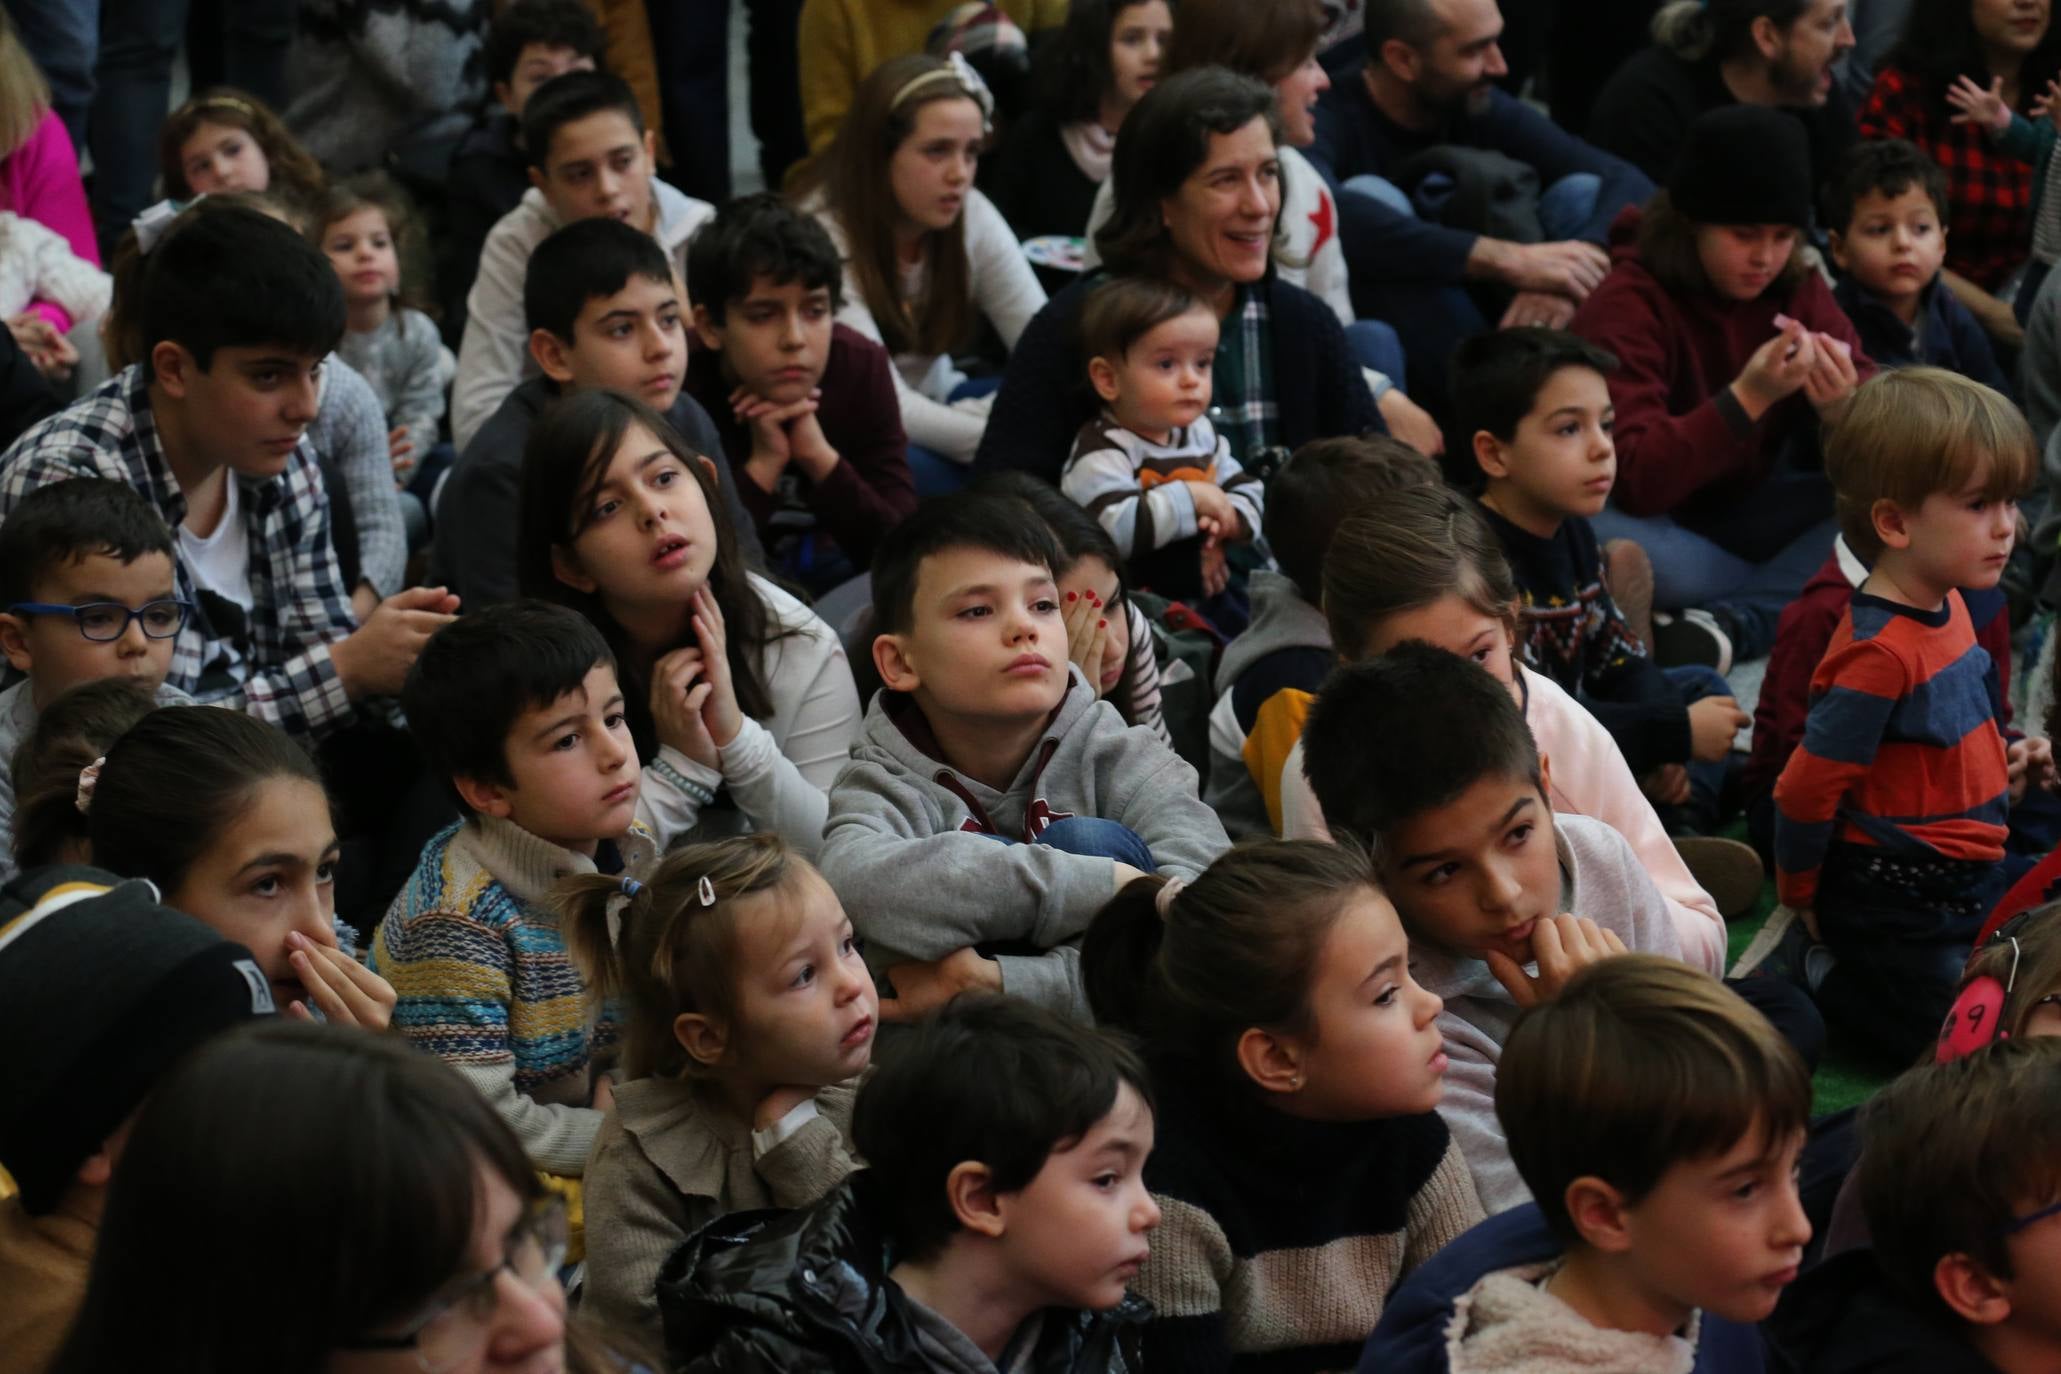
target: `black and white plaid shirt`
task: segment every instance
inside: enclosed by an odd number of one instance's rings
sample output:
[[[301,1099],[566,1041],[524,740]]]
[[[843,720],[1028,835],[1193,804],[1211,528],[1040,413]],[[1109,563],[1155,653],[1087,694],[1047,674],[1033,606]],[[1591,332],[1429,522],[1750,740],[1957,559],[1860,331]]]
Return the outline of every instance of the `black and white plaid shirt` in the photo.
[[[240,617],[240,608],[210,595],[211,616],[183,557],[177,558],[177,594],[203,610],[191,617],[176,641],[167,681],[201,700],[237,707],[303,738],[318,737],[354,715],[331,659],[330,646],[356,627],[332,544],[329,501],[312,451],[304,439],[278,478],[241,480],[241,514],[247,529],[252,607],[244,626],[226,623]],[[93,476],[124,480],[152,500],[174,532],[186,515],[186,501],[166,462],[152,415],[148,383],[134,365],[69,407],[27,431],[0,459],[0,520],[29,492],[51,482]]]

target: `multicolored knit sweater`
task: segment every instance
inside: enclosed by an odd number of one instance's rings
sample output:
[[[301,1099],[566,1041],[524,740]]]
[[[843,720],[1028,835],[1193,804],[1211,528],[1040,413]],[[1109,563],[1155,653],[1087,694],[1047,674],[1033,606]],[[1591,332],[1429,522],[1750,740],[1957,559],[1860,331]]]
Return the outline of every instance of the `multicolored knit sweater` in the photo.
[[[655,859],[655,844],[640,828],[601,849],[598,859],[556,846],[503,819],[478,817],[442,831],[426,844],[416,871],[391,908],[375,942],[374,966],[398,991],[392,1022],[418,1047],[445,1059],[481,1089],[515,1130],[536,1166],[551,1173],[580,1176],[603,1114],[589,1107],[594,1072],[620,1035],[614,1006],[593,1007],[545,898],[554,882],[571,874],[620,871],[641,875]]]

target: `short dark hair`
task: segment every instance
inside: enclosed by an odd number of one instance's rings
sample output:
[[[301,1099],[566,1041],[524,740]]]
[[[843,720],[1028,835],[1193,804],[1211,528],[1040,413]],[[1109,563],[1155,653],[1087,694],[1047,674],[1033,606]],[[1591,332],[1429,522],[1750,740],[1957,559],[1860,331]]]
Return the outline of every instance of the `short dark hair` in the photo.
[[[1407,642],[1377,658],[1340,667],[1327,678],[1310,710],[1303,734],[1304,772],[1333,834],[1345,834],[1373,847],[1397,827],[1427,811],[1450,803],[1478,782],[1490,778],[1521,779],[1542,788],[1538,749],[1522,714],[1506,687],[1476,663],[1421,642]]]
[[[842,307],[843,259],[818,218],[802,213],[777,194],[762,192],[732,200],[696,232],[687,255],[687,285],[691,298],[719,325],[731,304],[745,300],[760,277],[782,286],[798,282],[807,290],[828,289],[833,311]]]
[[[1882,1090],[1861,1111],[1863,1148],[1855,1176],[1876,1259],[1902,1297],[1940,1315],[1948,1314],[1933,1277],[1940,1258],[1962,1252],[1996,1278],[2014,1277],[2003,1230],[2027,1210],[2061,1198],[2061,1041],[2042,1037],[1996,1042],[1950,1063],[1915,1067]]]
[[[872,577],[876,630],[884,634],[905,633],[913,626],[916,589],[922,563],[931,557],[959,547],[979,549],[1056,572],[1062,558],[1050,529],[1024,503],[1010,497],[979,492],[962,492],[926,501],[882,539],[873,559]]]
[[[976,1161],[989,1167],[996,1192],[1017,1192],[1031,1183],[1054,1151],[1074,1144],[1112,1110],[1127,1082],[1150,1107],[1152,1095],[1145,1068],[1133,1051],[1111,1036],[1015,998],[968,993],[912,1029],[862,1086],[853,1112],[852,1136],[889,1211],[888,1230],[901,1257],[918,1260],[936,1255],[959,1229],[945,1189],[950,1172],[962,1162]]]
[[[231,207],[182,213],[145,260],[140,307],[141,359],[147,370],[156,344],[169,340],[186,348],[202,371],[210,369],[215,353],[222,348],[273,345],[313,359],[329,355],[342,338],[346,323],[345,302],[338,277],[326,257],[293,228],[253,208]]]
[[[575,611],[538,600],[516,600],[471,612],[441,629],[430,638],[406,676],[401,699],[410,729],[432,771],[447,782],[460,777],[507,786],[513,783],[507,752],[508,736],[519,716],[578,689],[596,666],[615,662],[598,629]],[[459,797],[460,810],[471,813]]]
[[[489,23],[484,45],[489,84],[509,84],[525,48],[533,45],[570,49],[582,56],[601,61],[606,38],[592,13],[580,0],[516,0]]]
[[[530,330],[544,329],[570,345],[578,316],[588,301],[620,293],[635,276],[670,286],[674,281],[671,261],[655,239],[623,222],[603,217],[576,221],[555,231],[533,250],[525,274],[523,292],[525,327]]]
[[[1268,484],[1262,531],[1283,573],[1293,581],[1302,597],[1313,606],[1322,604],[1324,559],[1342,521],[1368,507],[1376,498],[1408,488],[1438,486],[1441,477],[1436,462],[1408,445],[1384,434],[1361,437],[1346,436],[1309,441],[1296,451]]]
[[[1364,30],[1368,66],[1380,65],[1382,45],[1393,38],[1417,50],[1427,47],[1441,34],[1443,26],[1430,0],[1368,0],[1365,11]]]
[[[1840,159],[1822,191],[1824,225],[1828,230],[1847,234],[1858,200],[1873,193],[1892,198],[1902,195],[1915,184],[1929,197],[1943,226],[1949,212],[1947,179],[1941,166],[1914,144],[1904,139],[1871,139],[1855,142]]]
[[[1566,1242],[1580,1239],[1565,1205],[1567,1186],[1585,1175],[1601,1178],[1636,1206],[1675,1164],[1726,1154],[1758,1127],[1762,1147],[1771,1154],[1807,1129],[1812,1099],[1810,1071],[1765,1016],[1709,974],[1675,960],[1637,953],[1596,963],[1569,982],[1559,997],[1525,1012],[1510,1033],[1496,1073],[1495,1104],[1513,1162],[1550,1226]]]
[[[117,479],[81,477],[40,486],[28,492],[0,526],[0,610],[19,602],[34,600],[34,585],[54,567],[95,554],[104,554],[126,564],[149,552],[175,557],[171,533],[158,509],[128,482]]]
[[[1278,102],[1272,86],[1221,67],[1209,66],[1177,73],[1150,88],[1124,119],[1108,179],[1112,197],[1112,214],[1094,234],[1095,244],[1109,270],[1168,276],[1171,256],[1170,236],[1160,207],[1208,158],[1211,138],[1235,133],[1261,118],[1279,140]]]
[[[537,88],[524,107],[521,123],[524,151],[531,166],[541,172],[547,171],[551,142],[562,126],[605,111],[621,112],[641,137],[645,130],[642,112],[630,87],[623,79],[607,71],[573,71],[558,75]]]
[[[1521,327],[1480,334],[1463,341],[1453,359],[1450,372],[1451,401],[1459,435],[1463,443],[1482,430],[1506,442],[1513,438],[1520,422],[1536,406],[1538,395],[1556,373],[1567,368],[1585,368],[1608,376],[1620,365],[1613,354],[1567,331],[1536,327]]]
[[[1145,335],[1162,324],[1205,307],[1182,286],[1158,278],[1138,276],[1110,276],[1090,289],[1078,319],[1083,358],[1119,361]]]

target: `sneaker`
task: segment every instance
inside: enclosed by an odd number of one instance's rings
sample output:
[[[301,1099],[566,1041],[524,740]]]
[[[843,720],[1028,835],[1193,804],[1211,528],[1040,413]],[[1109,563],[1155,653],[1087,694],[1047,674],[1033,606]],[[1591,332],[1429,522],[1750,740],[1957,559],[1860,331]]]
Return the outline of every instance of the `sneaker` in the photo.
[[[1806,951],[1803,962],[1804,985],[1813,996],[1818,992],[1829,973],[1836,964],[1836,958],[1828,946],[1813,943]]]
[[[1713,613],[1702,609],[1689,609],[1678,613],[1654,612],[1653,659],[1661,667],[1699,665],[1711,667],[1721,675],[1729,673],[1733,662],[1733,640]]]
[[[1750,845],[1734,839],[1700,836],[1687,836],[1674,840],[1675,846],[1695,880],[1714,900],[1722,918],[1728,922],[1750,910],[1762,892],[1765,872],[1759,856]]]
[[[1772,976],[1804,986],[1805,963],[1808,952],[1813,945],[1808,929],[1798,918],[1794,910],[1785,905],[1777,907],[1761,930],[1734,963],[1728,974],[1733,979]]]

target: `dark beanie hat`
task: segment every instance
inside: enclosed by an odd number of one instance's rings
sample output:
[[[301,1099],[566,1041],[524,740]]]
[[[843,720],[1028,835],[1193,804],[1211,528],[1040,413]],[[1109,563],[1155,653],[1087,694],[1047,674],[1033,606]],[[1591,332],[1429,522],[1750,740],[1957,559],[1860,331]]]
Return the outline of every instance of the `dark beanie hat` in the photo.
[[[141,1103],[162,1073],[181,1055],[226,1028],[274,1011],[268,980],[249,952],[191,917],[159,905],[154,887],[79,865],[37,869],[0,889],[0,1044],[10,1048],[0,1060],[0,1162],[18,1183],[26,1211],[39,1215],[56,1206],[79,1168]]]
[[[1812,175],[1807,137],[1800,122],[1788,113],[1773,108],[1741,104],[1704,112],[1691,124],[1667,185],[1674,208],[1698,223],[1737,225],[1785,224],[1807,229],[1811,221]]]

